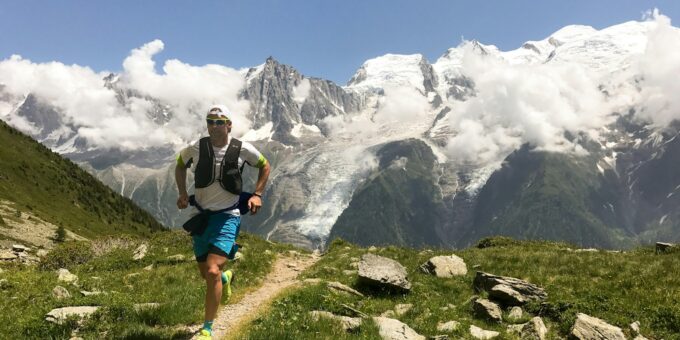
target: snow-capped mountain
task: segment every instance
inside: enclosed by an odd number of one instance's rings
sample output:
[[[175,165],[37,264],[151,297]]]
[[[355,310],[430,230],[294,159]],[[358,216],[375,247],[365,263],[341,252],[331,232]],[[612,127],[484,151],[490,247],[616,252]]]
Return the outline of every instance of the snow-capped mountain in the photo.
[[[243,228],[279,240],[313,248],[320,246],[336,235],[362,244],[465,246],[487,235],[502,234],[523,238],[561,239],[584,245],[623,247],[656,239],[680,240],[680,210],[675,203],[680,182],[672,164],[680,155],[677,124],[673,122],[673,105],[656,105],[669,91],[662,72],[655,72],[653,58],[674,43],[679,30],[659,19],[640,22],[630,22],[599,30],[586,26],[568,26],[539,41],[528,41],[516,50],[506,51],[475,41],[465,41],[430,64],[422,55],[385,55],[366,61],[344,87],[319,78],[308,77],[270,57],[260,66],[229,73],[221,69],[210,69],[211,75],[229,74],[238,85],[237,102],[243,103],[242,125],[250,129],[236,133],[262,150],[274,167],[262,212],[245,220]],[[18,93],[0,79],[0,117],[55,150],[79,162],[108,185],[137,202],[167,225],[178,226],[186,217],[173,208],[176,195],[173,174],[175,152],[202,134],[200,96],[179,105],[169,97],[134,85],[132,74],[102,76],[100,95],[116,107],[116,114],[147,122],[140,127],[150,132],[167,131],[172,140],[149,147],[118,147],[93,141],[88,122],[68,112],[69,106],[34,92]],[[248,172],[251,183],[257,171]]]

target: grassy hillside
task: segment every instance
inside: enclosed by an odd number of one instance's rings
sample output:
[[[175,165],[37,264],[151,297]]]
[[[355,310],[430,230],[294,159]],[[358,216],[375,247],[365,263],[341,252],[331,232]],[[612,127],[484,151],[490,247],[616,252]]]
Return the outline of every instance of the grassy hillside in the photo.
[[[0,263],[0,338],[43,339],[68,339],[76,328],[79,336],[86,339],[185,339],[193,333],[188,326],[202,323],[205,284],[198,272],[191,248],[191,239],[182,231],[156,233],[148,239],[133,237],[108,237],[87,242],[70,241],[60,245],[52,251],[36,267]],[[237,302],[248,292],[256,288],[269,270],[277,252],[283,252],[293,248],[282,245],[273,245],[258,237],[242,233],[239,239],[243,256],[239,261],[230,262],[229,267],[239,275],[233,286],[234,294],[229,302]],[[99,310],[79,327],[75,321],[58,326],[45,321],[45,314],[53,309],[68,306],[100,306]],[[66,268],[78,277],[78,286],[58,281],[57,268]],[[134,250],[142,243],[148,244],[148,254],[141,260],[135,262],[132,258]],[[72,297],[60,300],[54,297],[52,291],[58,285],[68,290]],[[159,303],[158,308],[138,311],[133,306],[142,303]],[[79,291],[101,291],[98,295],[87,296]],[[183,255],[185,260],[172,260],[175,255]],[[225,293],[223,302],[227,302]]]
[[[53,152],[0,120],[0,200],[12,202],[15,215],[20,216],[22,212],[27,212],[43,220],[89,238],[101,235],[111,235],[124,233],[135,234],[145,234],[164,229],[150,214],[136,206],[132,201],[119,195],[73,163]]]
[[[312,320],[307,313],[314,310],[328,311],[337,315],[358,316],[349,307],[375,317],[394,308],[398,304],[413,304],[412,309],[398,319],[425,336],[446,334],[455,339],[471,339],[468,329],[471,325],[502,332],[498,339],[517,339],[507,331],[508,323],[496,324],[473,317],[470,303],[475,293],[472,283],[476,270],[524,279],[543,287],[549,295],[545,305],[532,305],[526,308],[531,314],[541,316],[548,327],[550,340],[565,338],[574,322],[576,313],[581,312],[600,318],[623,329],[630,334],[627,326],[637,319],[641,324],[641,333],[650,339],[680,339],[680,277],[674,274],[680,271],[680,252],[656,255],[650,247],[622,253],[599,252],[577,252],[570,250],[566,244],[546,242],[516,241],[504,238],[494,238],[482,241],[486,248],[471,248],[454,252],[464,259],[468,267],[468,275],[448,279],[438,278],[421,272],[418,267],[433,256],[452,254],[446,250],[416,250],[396,247],[378,248],[376,254],[397,260],[406,267],[413,287],[409,294],[390,294],[368,290],[357,284],[357,274],[343,271],[354,269],[350,265],[369,250],[338,240],[333,242],[327,255],[304,273],[305,277],[341,282],[365,293],[365,298],[331,292],[323,283],[307,286],[277,300],[266,313],[254,321],[245,334],[238,335],[240,339],[355,339],[380,339],[376,325],[366,318],[357,333],[346,333],[336,322]],[[437,331],[436,324],[454,319],[462,324],[456,332]],[[521,321],[527,321],[530,317],[526,316]]]

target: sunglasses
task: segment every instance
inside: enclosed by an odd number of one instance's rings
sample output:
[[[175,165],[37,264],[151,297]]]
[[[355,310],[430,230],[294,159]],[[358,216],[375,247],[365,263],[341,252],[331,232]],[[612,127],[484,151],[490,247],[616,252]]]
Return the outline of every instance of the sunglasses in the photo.
[[[227,122],[230,120],[226,119],[206,119],[207,124],[210,125],[214,125],[221,126],[227,124]]]

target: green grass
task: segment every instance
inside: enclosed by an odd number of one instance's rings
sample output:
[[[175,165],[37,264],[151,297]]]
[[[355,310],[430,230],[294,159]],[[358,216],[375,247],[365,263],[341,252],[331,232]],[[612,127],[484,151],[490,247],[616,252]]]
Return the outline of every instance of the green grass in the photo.
[[[5,266],[0,278],[8,281],[0,290],[0,319],[0,338],[11,336],[30,339],[58,339],[69,338],[72,331],[77,327],[76,323],[59,326],[44,321],[45,314],[54,308],[84,305],[101,306],[100,310],[79,328],[78,335],[87,339],[115,338],[120,339],[165,339],[182,338],[188,335],[181,327],[203,322],[205,284],[199,273],[191,249],[191,239],[182,232],[155,233],[149,240],[133,237],[109,238],[90,243],[70,241],[60,245],[37,266],[27,267],[16,265]],[[293,248],[288,246],[270,244],[258,237],[243,233],[238,241],[242,246],[243,260],[228,263],[227,268],[233,269],[239,276],[233,287],[234,294],[228,303],[234,303],[243,298],[244,294],[258,286],[271,267],[275,254]],[[79,277],[80,288],[58,281],[55,269],[65,267]],[[133,251],[141,241],[149,243],[149,250],[146,257],[140,261],[132,261]],[[73,297],[63,300],[58,300],[52,296],[52,289],[57,285],[65,287]],[[133,307],[134,303],[161,303],[158,309],[136,312]],[[187,260],[179,263],[168,260],[167,256],[183,254]],[[79,290],[107,292],[99,295],[83,296]],[[93,243],[101,255],[95,256]],[[149,271],[142,269],[153,264],[153,269]],[[107,245],[116,245],[106,249]]]
[[[0,121],[0,144],[12,147],[0,148],[0,194],[0,199],[13,202],[17,214],[28,212],[46,221],[58,226],[63,225],[66,229],[88,238],[103,235],[115,235],[123,233],[145,235],[164,229],[149,213],[135,205],[130,199],[122,197],[69,160],[58,155],[29,137]],[[2,217],[14,219],[10,214]]]
[[[309,286],[296,290],[277,300],[266,314],[255,320],[240,338],[260,339],[269,333],[283,339],[378,338],[376,326],[366,321],[357,334],[347,334],[334,322],[314,322],[308,316],[308,311],[323,310],[339,315],[354,316],[343,304],[372,316],[377,316],[399,304],[409,303],[415,306],[399,319],[423,335],[430,336],[444,333],[436,330],[437,323],[456,319],[462,326],[458,332],[448,334],[454,338],[471,338],[467,330],[471,324],[487,329],[501,332],[499,339],[514,339],[512,335],[506,333],[507,323],[500,325],[473,318],[470,301],[477,294],[471,285],[476,270],[524,279],[545,288],[549,296],[546,305],[530,305],[524,309],[543,317],[549,328],[549,337],[553,339],[566,336],[572,327],[577,311],[601,318],[627,331],[627,326],[634,321],[640,320],[642,334],[649,338],[680,339],[680,276],[673,274],[680,272],[680,252],[658,255],[649,247],[623,253],[598,252],[594,253],[580,253],[569,251],[567,244],[536,241],[525,242],[503,238],[483,241],[485,248],[471,248],[454,252],[467,262],[468,275],[444,280],[423,273],[417,268],[432,256],[452,254],[450,250],[437,250],[423,251],[394,247],[379,248],[377,254],[397,260],[407,268],[413,287],[409,294],[397,294],[372,290],[357,285],[357,274],[347,276],[341,271],[351,269],[350,263],[368,251],[337,239],[332,243],[328,252],[317,264],[304,273],[305,277],[342,282],[367,294],[365,298],[333,293],[322,284]]]

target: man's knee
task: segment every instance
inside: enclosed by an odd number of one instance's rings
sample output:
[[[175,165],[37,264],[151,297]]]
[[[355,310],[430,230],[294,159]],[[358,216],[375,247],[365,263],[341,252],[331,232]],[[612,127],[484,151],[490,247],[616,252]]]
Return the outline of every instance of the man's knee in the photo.
[[[209,266],[206,273],[205,279],[213,281],[214,280],[221,280],[221,271],[218,265],[214,264]]]

